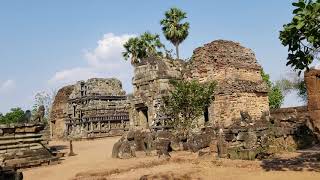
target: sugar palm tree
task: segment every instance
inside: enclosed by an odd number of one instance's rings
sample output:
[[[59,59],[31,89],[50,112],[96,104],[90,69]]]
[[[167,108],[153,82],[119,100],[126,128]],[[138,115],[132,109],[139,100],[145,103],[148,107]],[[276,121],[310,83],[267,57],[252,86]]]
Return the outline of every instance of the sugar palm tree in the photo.
[[[146,32],[138,37],[136,37],[130,38],[124,45],[125,50],[122,54],[123,56],[126,60],[130,58],[131,58],[131,63],[134,64],[138,63],[141,59],[154,55],[160,55],[162,54],[160,50],[160,49],[164,47],[164,46],[160,41],[159,35],[155,34],[152,34],[148,32]]]
[[[181,10],[177,8],[172,8],[165,12],[165,18],[160,21],[160,23],[162,26],[162,30],[167,40],[168,40],[175,46],[176,50],[177,59],[179,59],[179,46],[186,38],[188,36],[189,24],[188,22],[182,23],[181,22],[182,20],[186,18],[186,13]]]
[[[131,64],[135,64],[139,62],[139,59],[144,57],[146,53],[144,49],[143,48],[142,42],[141,42],[140,38],[136,37],[132,37],[134,38],[130,38],[123,46],[125,49],[125,50],[122,54],[126,61],[127,60],[130,58],[131,58]]]
[[[160,55],[162,54],[161,49],[164,48],[164,45],[161,43],[160,38],[158,34],[151,34],[150,32],[146,32],[140,36],[141,40],[144,45],[145,50],[146,48],[147,56],[156,55]]]

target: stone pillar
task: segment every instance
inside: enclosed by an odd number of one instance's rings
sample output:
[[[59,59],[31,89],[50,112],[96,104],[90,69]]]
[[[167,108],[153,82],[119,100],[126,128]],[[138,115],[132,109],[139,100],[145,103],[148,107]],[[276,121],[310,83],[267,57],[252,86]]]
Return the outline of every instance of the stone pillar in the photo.
[[[320,91],[320,70],[314,69],[310,69],[309,71],[304,73],[304,79],[306,84],[308,97],[308,104],[307,106],[308,110],[313,126],[314,129],[313,130],[318,134],[318,138],[320,138]]]

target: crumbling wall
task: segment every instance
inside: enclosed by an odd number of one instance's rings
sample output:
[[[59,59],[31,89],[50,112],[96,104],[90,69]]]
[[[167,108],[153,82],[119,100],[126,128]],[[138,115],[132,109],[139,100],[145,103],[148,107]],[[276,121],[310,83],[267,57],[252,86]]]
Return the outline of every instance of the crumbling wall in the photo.
[[[194,51],[191,61],[188,63],[185,75],[184,75],[186,79],[196,79],[201,82],[216,81],[218,86],[215,92],[215,100],[208,109],[209,113],[209,121],[213,124],[219,124],[226,127],[231,125],[233,121],[240,118],[240,111],[247,111],[253,119],[259,119],[263,113],[270,111],[269,110],[268,94],[267,96],[268,89],[266,84],[262,79],[260,72],[262,68],[258,63],[252,50],[248,49],[235,42],[222,40],[217,40],[196,49]]]
[[[8,167],[23,168],[45,164],[48,164],[58,159],[51,154],[51,152],[47,148],[48,140],[44,138],[43,134],[45,133],[45,125],[42,123],[31,123],[29,124],[20,124],[0,125],[0,162],[2,167]]]
[[[172,79],[182,79],[182,72],[184,68],[184,62],[179,60],[162,59],[155,57],[152,57],[145,59],[135,66],[134,72],[133,85],[134,89],[133,93],[132,108],[133,110],[131,115],[133,122],[132,124],[136,127],[147,128],[157,123],[157,121],[161,120],[161,114],[160,110],[162,103],[162,98],[167,95],[172,88],[170,81]]]
[[[70,95],[74,89],[74,85],[70,85],[62,88],[58,91],[56,96],[55,97],[50,114],[50,124],[51,138],[54,139],[60,139],[65,136],[66,125],[65,124],[65,119],[69,116],[67,115],[68,107],[68,100]]]
[[[310,70],[305,72],[304,75],[304,79],[306,84],[308,97],[308,104],[307,106],[314,130],[317,134],[319,139],[320,139],[320,70],[314,69],[310,69]]]
[[[278,145],[285,144],[290,144],[292,149],[301,149],[309,147],[317,143],[318,141],[315,133],[314,132],[312,121],[310,114],[306,106],[299,107],[294,107],[286,108],[272,109],[270,112],[270,122],[274,124],[275,128],[274,129],[275,133],[281,138],[278,138]]]
[[[92,78],[85,81],[80,81],[75,84],[73,90],[68,99],[67,118],[65,118],[66,132],[66,137],[79,138],[93,138],[109,136],[122,135],[124,131],[129,130],[129,112],[130,104],[127,98],[126,93],[122,88],[122,84],[120,80],[113,78]]]

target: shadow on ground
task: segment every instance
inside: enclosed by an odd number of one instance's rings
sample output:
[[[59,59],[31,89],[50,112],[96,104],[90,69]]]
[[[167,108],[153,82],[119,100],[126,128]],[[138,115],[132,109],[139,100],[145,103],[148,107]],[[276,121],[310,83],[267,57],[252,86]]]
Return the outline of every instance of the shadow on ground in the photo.
[[[301,154],[300,155],[290,158],[276,158],[265,160],[262,161],[261,167],[267,171],[309,171],[320,172],[320,146],[318,146],[307,150],[297,151]]]
[[[69,146],[63,145],[53,145],[55,146],[50,146],[50,150],[57,151],[66,150],[64,149],[69,149]]]

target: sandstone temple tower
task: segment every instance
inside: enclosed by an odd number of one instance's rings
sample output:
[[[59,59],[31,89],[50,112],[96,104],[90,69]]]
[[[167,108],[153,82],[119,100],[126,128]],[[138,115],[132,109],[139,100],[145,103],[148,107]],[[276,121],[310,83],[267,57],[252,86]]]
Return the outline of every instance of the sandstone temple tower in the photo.
[[[156,122],[159,122],[158,126],[165,126],[163,121],[167,118],[162,117],[161,110],[162,100],[163,96],[167,96],[169,92],[172,88],[169,81],[172,79],[182,79],[182,73],[184,66],[184,62],[180,60],[176,60],[164,59],[153,57],[149,57],[151,58],[144,59],[139,63],[135,65],[134,71],[133,84],[133,100],[131,101],[132,107],[132,114],[131,118],[133,127],[140,128],[148,128],[155,125]]]
[[[217,81],[217,88],[215,92],[215,99],[204,113],[203,117],[199,118],[200,124],[206,124],[226,126],[230,126],[234,121],[241,118],[240,112],[246,112],[254,119],[260,119],[262,115],[269,112],[268,91],[267,84],[262,80],[261,73],[262,67],[258,64],[253,51],[240,45],[241,44],[230,41],[218,40],[195,49],[191,60],[187,62],[180,60],[162,58],[148,58],[135,65],[133,83],[134,89],[132,105],[133,112],[131,118],[135,127],[146,128],[160,126],[155,124],[160,121],[167,119],[161,113],[160,109],[162,97],[167,95],[172,88],[169,82],[171,79],[180,80],[178,79],[197,80],[201,82]],[[166,125],[162,121],[161,126]]]
[[[218,40],[207,44],[194,50],[193,56],[187,67],[185,78],[190,79],[196,79],[201,82],[212,81],[216,81],[218,86],[215,92],[215,99],[208,109],[207,116],[205,119],[213,124],[228,126],[232,124],[233,120],[240,119],[240,111],[248,112],[251,117],[258,120],[262,115],[264,113],[269,111],[268,90],[266,83],[262,80],[261,73],[262,67],[258,64],[253,51],[240,45],[241,44],[230,41]]]
[[[53,114],[62,106],[63,119],[60,119],[60,126],[64,126],[55,129],[60,129],[60,137],[87,138],[117,135],[121,135],[124,131],[129,129],[129,104],[127,100],[126,93],[122,88],[122,83],[118,80],[113,78],[109,79],[97,78],[93,78],[86,81],[80,81],[76,84],[72,86],[72,91],[68,95],[66,100],[64,100],[64,104],[59,103],[59,106],[53,105]],[[59,99],[60,94],[58,93],[56,100]]]
[[[261,73],[262,67],[258,64],[253,51],[240,45],[241,44],[230,41],[217,40],[195,49],[192,57],[190,61],[177,60],[168,58],[152,57],[147,58],[134,65],[134,72],[132,81],[133,87],[133,95],[128,98],[126,94],[122,89],[121,81],[114,79],[108,79],[94,78],[87,81],[81,81],[74,85],[67,86],[59,90],[52,107],[51,120],[51,130],[53,138],[69,137],[78,137],[82,138],[91,137],[99,137],[115,135],[119,135],[130,128],[139,129],[166,129],[168,117],[162,112],[163,102],[163,97],[168,95],[173,88],[169,80],[197,80],[201,82],[217,81],[217,88],[214,95],[215,99],[199,119],[199,125],[217,125],[227,127],[233,124],[233,121],[241,119],[241,112],[246,112],[254,121],[269,113],[268,90],[266,83],[262,80]]]

